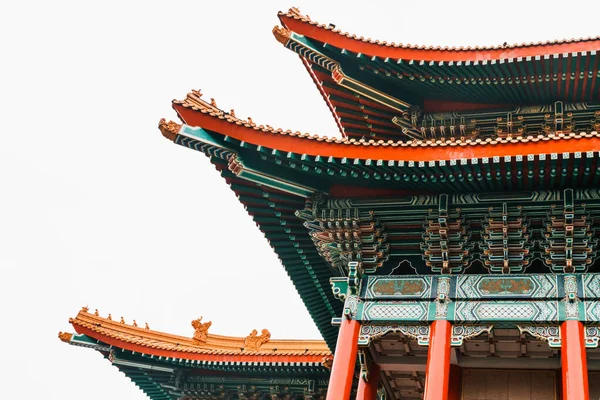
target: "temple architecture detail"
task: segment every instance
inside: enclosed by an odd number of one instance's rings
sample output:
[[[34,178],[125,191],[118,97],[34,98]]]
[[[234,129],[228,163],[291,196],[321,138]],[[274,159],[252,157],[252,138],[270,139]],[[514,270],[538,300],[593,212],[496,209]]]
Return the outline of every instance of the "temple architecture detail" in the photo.
[[[600,223],[600,37],[491,47],[444,48],[375,41],[344,32],[332,24],[320,24],[294,8],[278,14],[280,22],[273,30],[274,38],[305,68],[340,131],[329,137],[274,128],[219,108],[216,101],[195,89],[172,105],[180,121],[159,120],[159,131],[171,142],[206,155],[246,209],[278,257],[322,335],[323,342],[274,340],[268,330],[254,330],[245,338],[227,338],[209,333],[210,322],[193,321],[193,338],[176,337],[94,315],[85,308],[71,322],[77,334],[60,333],[60,339],[71,344],[95,349],[134,380],[153,399],[230,399],[425,400],[542,399],[583,400],[600,396],[600,369],[600,265],[598,247]]]
[[[207,333],[206,322],[203,328],[199,318],[193,321],[194,331],[187,337],[169,334],[115,321],[90,313],[84,307],[76,317],[69,320],[76,333],[60,332],[59,339],[71,345],[95,350],[126,375],[152,399],[233,399],[294,398],[300,397],[311,399],[324,398],[327,390],[332,355],[324,341],[305,341],[269,339],[268,331],[264,330],[262,335],[249,335],[252,339],[225,336]],[[202,330],[201,340],[197,340],[199,325]]]

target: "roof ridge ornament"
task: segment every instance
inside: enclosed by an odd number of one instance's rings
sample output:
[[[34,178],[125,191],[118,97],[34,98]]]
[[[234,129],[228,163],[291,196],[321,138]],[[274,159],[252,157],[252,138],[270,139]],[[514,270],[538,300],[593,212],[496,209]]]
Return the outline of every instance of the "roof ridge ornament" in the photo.
[[[263,329],[259,337],[257,330],[254,329],[244,340],[244,350],[258,351],[262,345],[266,343],[270,340],[271,334],[267,329]]]
[[[64,332],[62,332],[62,331],[58,333],[58,338],[62,341],[66,343],[69,343],[74,335],[72,333]]]
[[[181,125],[171,120],[167,122],[165,118],[161,118],[159,122],[158,127],[164,137],[174,142],[181,128]]]
[[[291,35],[291,31],[283,27],[276,25],[272,30],[273,35],[275,36],[276,40],[283,44],[284,46],[287,45],[287,44],[290,39]]]
[[[212,324],[211,321],[203,323],[201,322],[203,317],[201,317],[192,321],[191,324],[195,331],[193,336],[193,340],[200,343],[206,343],[208,336],[208,330]]]

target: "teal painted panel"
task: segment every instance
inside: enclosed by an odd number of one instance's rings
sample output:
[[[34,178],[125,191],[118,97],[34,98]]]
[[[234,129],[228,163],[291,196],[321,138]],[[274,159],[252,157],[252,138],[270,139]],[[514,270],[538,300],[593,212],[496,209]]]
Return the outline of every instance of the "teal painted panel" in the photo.
[[[559,297],[557,274],[522,275],[511,275],[498,276],[490,275],[464,275],[458,277],[456,298],[465,299],[475,299],[477,298],[486,299],[520,298],[525,299],[555,299]]]
[[[412,276],[400,277],[378,276],[370,276],[366,283],[366,290],[364,294],[364,299],[390,299],[416,299],[435,298],[436,294],[433,290],[433,279],[437,280],[437,277],[431,276]]]

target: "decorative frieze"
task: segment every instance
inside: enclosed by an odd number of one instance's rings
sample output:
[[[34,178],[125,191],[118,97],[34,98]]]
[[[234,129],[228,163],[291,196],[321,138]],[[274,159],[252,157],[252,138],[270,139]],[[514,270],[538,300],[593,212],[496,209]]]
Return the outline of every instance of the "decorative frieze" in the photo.
[[[517,325],[517,327],[521,333],[527,333],[534,337],[548,342],[549,347],[554,348],[561,348],[561,340],[560,327],[552,325]]]
[[[463,345],[464,341],[474,338],[484,333],[489,333],[493,329],[493,325],[453,325],[452,328],[451,346],[455,347],[459,347]]]
[[[411,324],[443,319],[462,324],[492,323],[502,321],[509,323],[531,323],[559,322],[569,319],[577,319],[587,323],[600,322],[600,296],[596,286],[600,281],[600,274],[545,274],[525,275],[400,276],[369,276],[361,278],[332,278],[333,294],[345,301],[346,316],[360,321],[369,322]]]
[[[386,276],[373,276],[368,278],[366,289],[364,296],[365,299],[390,299],[397,298],[414,299],[435,298],[436,294],[433,290],[433,282],[437,282],[437,278],[430,276],[396,276],[392,277]]]
[[[372,340],[382,337],[389,333],[395,332],[396,333],[400,333],[408,338],[416,340],[421,345],[428,345],[429,341],[429,325],[386,325],[364,324],[361,326],[358,341],[359,346],[368,346]]]
[[[558,301],[456,301],[454,320],[468,322],[498,321],[515,322],[525,322],[529,321],[536,322],[557,321],[559,316],[558,309]]]
[[[400,333],[410,339],[416,340],[420,346],[429,346],[430,325],[384,325],[362,324],[358,341],[359,346],[368,346],[373,340],[378,339],[390,333]],[[451,346],[455,347],[459,347],[463,345],[464,341],[474,338],[484,333],[488,333],[493,329],[493,325],[480,325],[458,324],[452,326]]]
[[[482,275],[465,275],[457,277],[457,297],[467,299],[484,298],[512,298],[533,299],[556,298],[558,295],[557,275],[551,274],[540,274],[538,275],[516,275],[504,276]]]
[[[585,344],[586,348],[597,348],[600,342],[600,326],[586,326],[585,329]]]

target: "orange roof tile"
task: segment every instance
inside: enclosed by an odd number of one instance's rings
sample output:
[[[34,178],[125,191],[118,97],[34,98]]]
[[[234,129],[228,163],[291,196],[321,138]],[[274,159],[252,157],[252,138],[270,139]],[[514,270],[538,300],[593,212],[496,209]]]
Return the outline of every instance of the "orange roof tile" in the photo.
[[[76,317],[69,320],[77,333],[86,335],[99,341],[115,347],[151,355],[195,360],[216,361],[247,361],[270,362],[322,362],[324,358],[331,358],[331,353],[324,341],[316,340],[284,340],[270,339],[255,350],[245,345],[245,338],[217,335],[208,333],[205,342],[200,342],[192,338],[161,332],[116,321],[90,313],[85,308],[80,311]],[[61,340],[66,341],[67,334],[63,334]]]
[[[533,43],[507,44],[492,46],[484,46],[450,47],[415,45],[383,41],[372,39],[342,31],[331,24],[327,25],[312,21],[307,15],[302,15],[297,8],[292,8],[287,12],[278,12],[279,20],[289,29],[295,32],[330,44],[348,50],[369,55],[381,55],[385,57],[411,59],[427,61],[469,61],[541,56],[550,54],[600,50],[600,36],[581,38],[562,39]]]
[[[268,125],[258,125],[250,118],[243,120],[218,108],[214,100],[209,103],[201,99],[199,91],[193,91],[183,100],[173,100],[173,106],[179,116],[186,124],[203,128],[249,143],[289,152],[325,157],[343,157],[365,159],[428,161],[482,158],[487,157],[550,154],[555,153],[600,151],[600,134],[596,132],[561,133],[532,136],[518,136],[494,139],[490,138],[482,139],[451,140],[437,139],[401,141],[334,138],[274,128]],[[159,127],[165,136],[172,140],[176,139],[172,125],[168,128],[166,121],[161,120]]]

